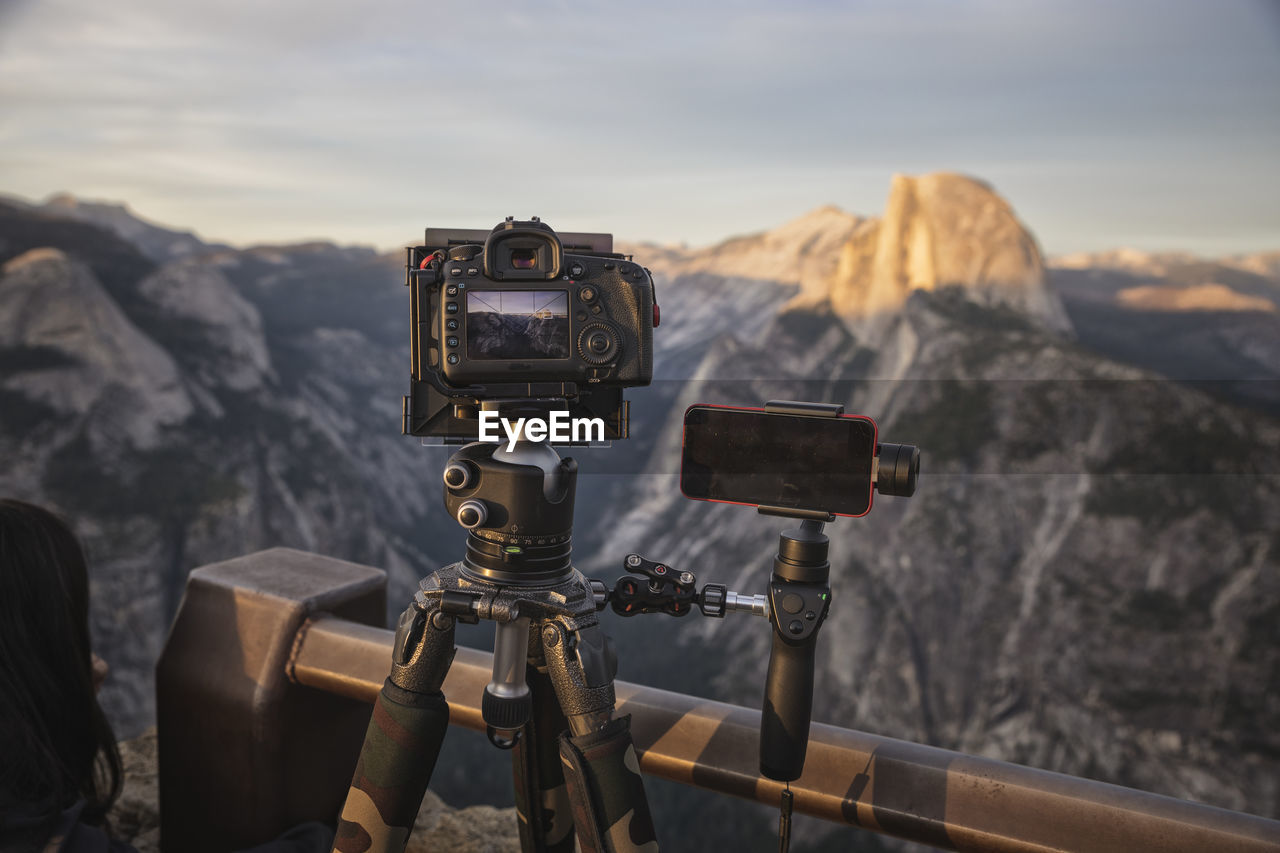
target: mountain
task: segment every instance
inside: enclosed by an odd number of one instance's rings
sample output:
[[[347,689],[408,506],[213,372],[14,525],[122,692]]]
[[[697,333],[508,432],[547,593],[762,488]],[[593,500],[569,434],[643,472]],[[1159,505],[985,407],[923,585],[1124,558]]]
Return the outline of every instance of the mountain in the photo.
[[[1125,249],[1102,253],[1073,255],[1054,259],[1050,265],[1050,282],[1062,301],[1083,345],[1107,356],[1190,384],[1220,399],[1248,405],[1273,414],[1280,414],[1280,311],[1280,272],[1266,265],[1275,253],[1215,260],[1203,259],[1187,253],[1149,253]]]
[[[399,437],[401,377],[385,366],[409,360],[402,306],[403,272],[397,262],[369,251],[314,245],[235,251],[208,247],[162,266],[111,231],[43,211],[0,205],[0,453],[9,462],[0,473],[0,492],[52,505],[74,519],[91,555],[94,574],[93,631],[114,671],[101,696],[121,735],[133,735],[153,718],[152,669],[190,568],[275,544],[286,544],[388,567],[393,573],[393,599],[401,601],[434,553],[441,534],[455,528],[435,513],[438,473],[418,480],[432,454]]]
[[[1171,315],[1189,322],[1181,338],[1162,339],[1165,316],[1114,297],[1090,311],[1074,270],[1046,265],[1031,238],[979,182],[933,175],[929,195],[970,198],[990,215],[991,231],[975,229],[979,211],[897,216],[891,229],[870,218],[854,224],[825,283],[743,281],[722,248],[655,266],[663,304],[716,305],[721,313],[714,336],[707,320],[674,331],[682,363],[658,374],[688,380],[664,384],[662,425],[642,474],[614,497],[585,563],[597,577],[617,569],[613,555],[636,551],[746,592],[763,591],[781,526],[741,508],[685,501],[677,487],[681,413],[692,402],[755,404],[768,399],[820,399],[877,417],[884,440],[919,444],[924,460],[919,492],[912,500],[881,499],[870,516],[831,524],[834,605],[820,650],[816,719],[1266,814],[1278,813],[1276,708],[1269,697],[1280,684],[1280,590],[1276,586],[1277,422],[1256,410],[1263,387],[1242,365],[1280,366],[1280,353],[1232,330],[1273,322],[1272,312],[1252,310]],[[618,624],[626,678],[751,705],[759,702],[769,638],[750,626],[693,618],[665,625],[662,655],[642,653],[655,628],[632,621]],[[1002,259],[943,275],[908,261],[878,280],[874,259],[910,256],[910,244],[972,246],[973,256]],[[1206,386],[1195,369],[1203,347],[1177,350],[1196,334],[1217,342],[1215,382]],[[1190,290],[1201,280],[1180,267],[1142,280]],[[683,792],[664,795],[698,802],[689,809],[734,820],[724,805]],[[860,291],[847,286],[851,258],[867,258]],[[914,193],[911,181],[895,180],[889,208]],[[734,242],[755,251],[770,240],[761,235]],[[1087,267],[1081,274],[1113,282],[1111,271]],[[725,316],[749,299],[753,310]]]
[[[1046,285],[1044,263],[1034,238],[1017,219],[1011,207],[985,183],[965,176],[944,173],[916,177],[894,175],[883,218],[856,233],[842,248],[837,273],[831,281],[827,296],[834,311],[865,336],[900,311],[911,293],[955,286],[963,287],[971,300],[981,305],[1010,307],[1055,331],[1064,332],[1070,327],[1061,306]]]
[[[180,384],[178,366],[167,352],[142,332],[117,305],[87,267],[54,248],[36,248],[23,253],[3,264],[0,295],[6,310],[0,316],[0,343],[13,369],[24,365],[5,385],[7,393],[18,393],[46,411],[48,420],[64,423],[94,413],[91,428],[102,440],[122,443],[141,450],[156,446],[160,429],[182,422],[194,412],[192,398]]]
[[[574,556],[582,570],[611,584],[633,550],[745,592],[763,591],[782,522],[739,507],[685,501],[677,488],[682,413],[690,402],[830,401],[877,418],[883,440],[921,445],[924,468],[915,498],[878,500],[870,516],[830,524],[834,605],[819,642],[815,719],[1275,816],[1280,815],[1280,585],[1278,426],[1260,389],[1280,368],[1267,310],[1171,311],[1119,295],[1136,287],[1193,288],[1212,281],[1255,299],[1277,285],[1258,262],[1163,258],[1143,270],[1043,259],[1034,237],[990,186],[958,175],[894,178],[883,217],[860,217],[827,207],[773,230],[702,249],[625,246],[654,272],[663,321],[655,333],[655,383],[630,391],[633,439],[581,452]],[[0,452],[15,462],[0,473],[0,491],[57,505],[76,520],[94,561],[94,634],[114,669],[103,696],[124,730],[150,718],[148,675],[186,569],[270,545],[292,545],[388,568],[392,610],[399,611],[417,577],[461,555],[462,533],[440,510],[438,476],[447,454],[398,435],[408,308],[399,259],[325,244],[235,250],[211,246],[160,262],[113,231],[39,210],[0,206]],[[617,618],[605,624],[619,641],[621,678],[754,706],[760,702],[769,638],[760,619]],[[770,810],[653,780],[648,784],[663,839],[758,849],[777,821]],[[507,802],[510,772],[481,738],[451,735],[432,786],[452,803]],[[896,843],[798,819],[796,849],[879,849]],[[482,626],[459,635],[462,643],[482,646],[492,634]],[[1212,352],[1213,377],[1197,372]]]
[[[226,249],[222,244],[206,244],[192,232],[169,229],[140,218],[125,205],[83,201],[68,193],[60,193],[52,196],[36,208],[55,217],[74,220],[94,225],[112,233],[131,244],[159,264],[215,249]]]

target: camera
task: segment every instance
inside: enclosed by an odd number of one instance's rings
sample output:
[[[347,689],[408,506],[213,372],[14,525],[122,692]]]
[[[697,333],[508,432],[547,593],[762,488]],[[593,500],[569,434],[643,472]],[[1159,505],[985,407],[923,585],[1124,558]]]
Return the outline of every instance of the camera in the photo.
[[[537,218],[522,222],[509,217],[490,230],[426,228],[423,245],[407,248],[406,283],[411,293],[411,393],[404,398],[404,433],[456,441],[475,441],[478,408],[494,401],[537,401],[545,407],[567,409],[573,417],[600,417],[606,424],[605,438],[626,438],[628,414],[622,388],[649,384],[652,377],[653,331],[658,319],[652,275],[628,255],[613,252],[611,234],[557,232]]]

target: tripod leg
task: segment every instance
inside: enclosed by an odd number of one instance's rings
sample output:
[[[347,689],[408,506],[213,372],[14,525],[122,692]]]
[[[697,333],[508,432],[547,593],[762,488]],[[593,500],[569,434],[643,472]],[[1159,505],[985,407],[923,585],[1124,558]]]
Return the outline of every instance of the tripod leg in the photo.
[[[567,722],[556,699],[550,678],[543,667],[534,665],[543,661],[531,659],[527,674],[527,681],[533,696],[532,716],[512,754],[515,795],[522,849],[534,853],[573,853],[575,842],[573,819],[556,739],[567,727]]]
[[[377,699],[351,785],[337,828],[334,846],[335,853],[401,853],[407,841],[435,765],[448,724],[449,712],[441,687],[454,655],[454,618],[438,610],[440,601],[419,595],[400,618],[393,651],[392,670]]]
[[[630,716],[612,719],[615,702],[613,679],[617,668],[610,642],[596,624],[569,630],[559,622],[546,622],[543,631],[543,645],[549,673],[571,730],[560,735],[559,748],[565,779],[582,853],[657,853],[659,848],[629,728]]]

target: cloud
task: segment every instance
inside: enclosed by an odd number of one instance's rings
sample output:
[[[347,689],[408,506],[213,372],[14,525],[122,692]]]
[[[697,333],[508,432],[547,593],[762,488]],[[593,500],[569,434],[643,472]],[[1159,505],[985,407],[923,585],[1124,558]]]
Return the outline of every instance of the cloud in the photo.
[[[1206,154],[1260,174],[1280,146],[1280,53],[1274,33],[1256,26],[1257,9],[1231,4],[940,2],[613,4],[570,0],[539,7],[464,3],[190,2],[50,0],[7,7],[0,39],[0,126],[5,188],[36,196],[64,188],[86,195],[116,193],[139,208],[144,197],[211,235],[240,240],[263,234],[369,239],[381,229],[430,215],[477,228],[508,213],[602,218],[571,227],[693,243],[768,225],[827,201],[867,213],[879,210],[890,173],[930,167],[975,171],[1003,186],[1005,174],[1038,193],[1013,204],[1044,208],[1084,164],[1110,176],[1100,195],[1126,192],[1122,163],[1141,179],[1204,168]],[[1062,239],[1109,245],[1120,228],[1097,220],[1110,199],[1099,198],[1053,217]],[[1280,179],[1262,176],[1253,184],[1228,180],[1219,192],[1252,217]],[[1184,200],[1187,239],[1195,239],[1194,208],[1218,198],[1204,185],[1205,197]],[[1017,172],[1043,168],[1042,181],[1018,181]]]

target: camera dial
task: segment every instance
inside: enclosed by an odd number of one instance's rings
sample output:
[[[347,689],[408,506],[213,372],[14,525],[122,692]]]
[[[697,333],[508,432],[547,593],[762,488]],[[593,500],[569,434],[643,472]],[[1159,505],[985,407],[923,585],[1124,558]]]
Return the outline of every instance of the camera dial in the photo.
[[[597,323],[589,325],[583,329],[579,336],[578,345],[579,354],[583,360],[591,364],[600,365],[613,360],[617,355],[619,346],[617,336],[612,329],[602,324]]]

